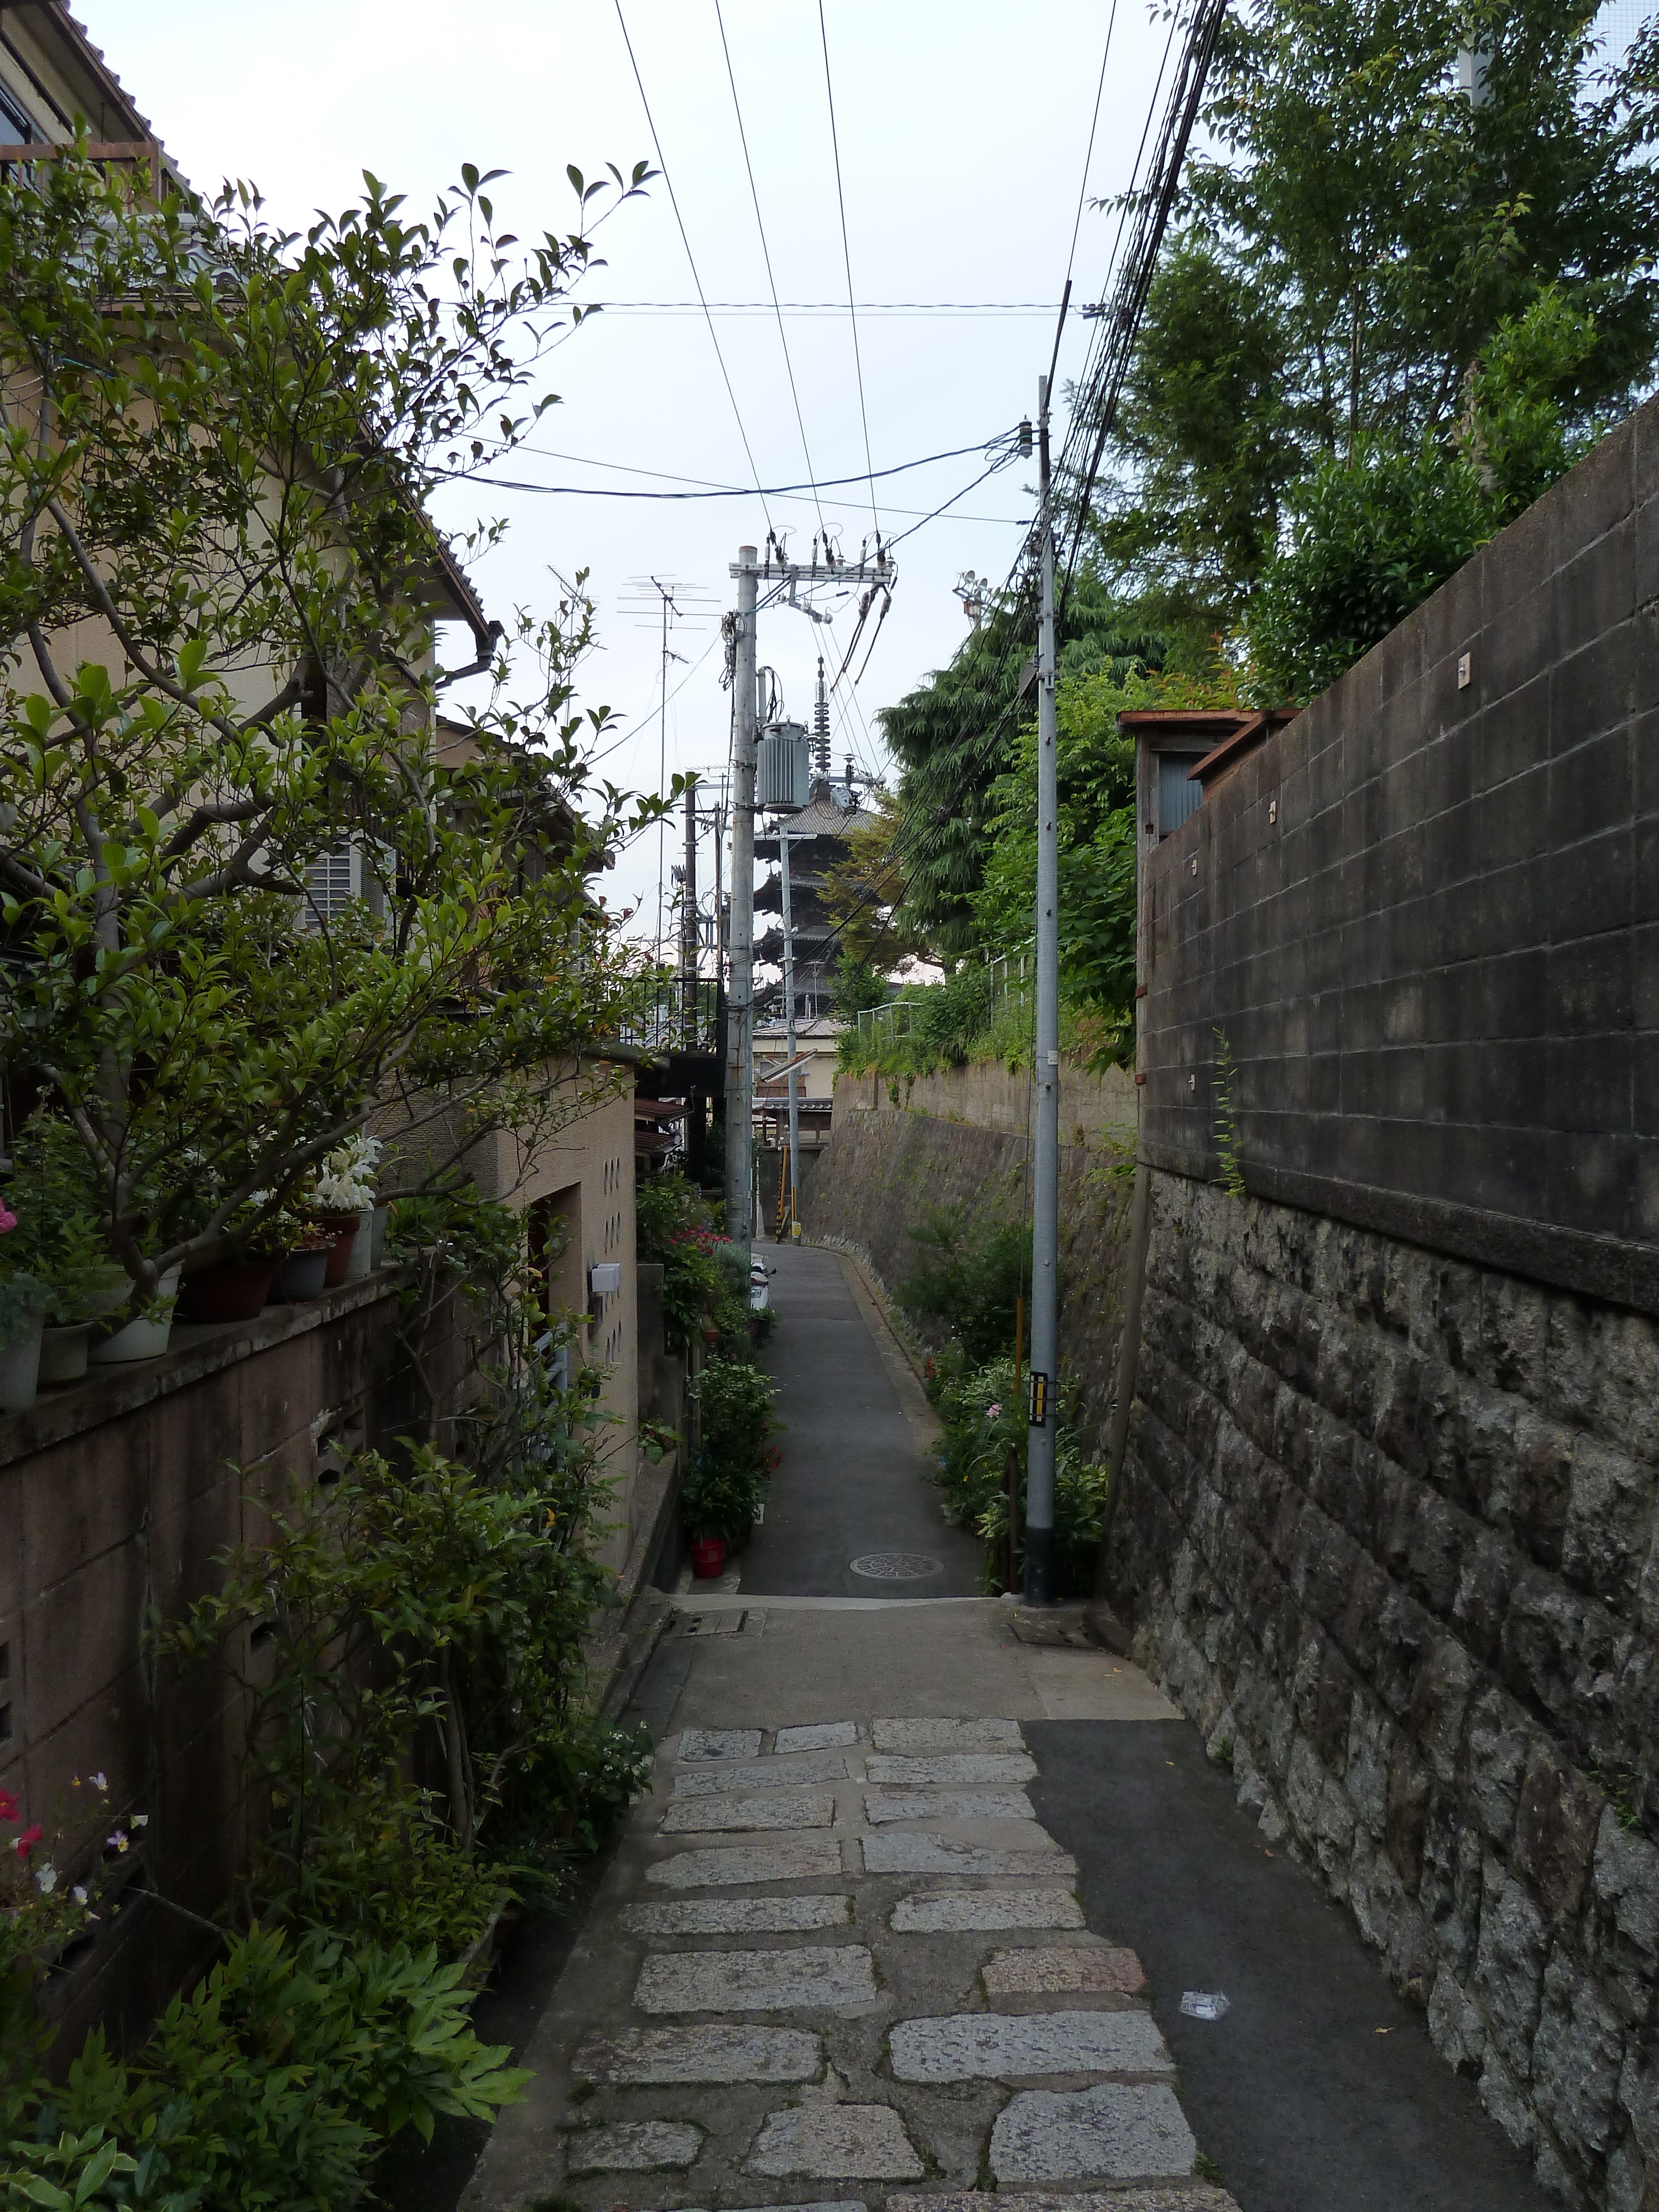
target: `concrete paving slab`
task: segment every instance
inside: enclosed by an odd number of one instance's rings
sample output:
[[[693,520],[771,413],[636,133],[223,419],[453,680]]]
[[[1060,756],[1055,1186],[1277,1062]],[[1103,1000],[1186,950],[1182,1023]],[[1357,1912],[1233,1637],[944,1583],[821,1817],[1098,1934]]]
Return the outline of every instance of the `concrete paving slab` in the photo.
[[[766,2119],[748,2162],[752,2172],[768,2177],[803,2176],[899,2180],[920,2179],[927,2170],[897,2112],[885,2105],[817,2104],[775,2112]]]
[[[835,1803],[833,1795],[780,1790],[749,1796],[724,1793],[671,1802],[659,1827],[665,1835],[763,1830],[798,1830],[829,1827],[834,1824]]]
[[[1057,1887],[1024,1889],[924,1891],[899,1899],[890,1920],[895,1932],[938,1933],[1049,1929],[1082,1929],[1085,1923],[1078,1899],[1070,1891]]]
[[[993,2129],[988,2160],[999,2188],[1035,2181],[1143,2180],[1185,2178],[1191,2175],[1198,2147],[1171,2087],[1161,2083],[1140,2085],[1110,2082],[1073,2092],[1029,2091],[1016,2095],[999,2116]]]
[[[766,1950],[730,1950],[651,1955],[643,1962],[634,1994],[634,2004],[647,2014],[772,2010],[805,2008],[846,2008],[876,2002],[878,1995],[870,1950],[856,1945]]]
[[[1128,1950],[1057,1946],[1002,1950],[994,1954],[982,1971],[988,1996],[1085,1993],[1136,1994],[1145,1987],[1145,1976],[1137,1954]]]
[[[940,1874],[976,1878],[1000,1877],[1032,1881],[1073,1880],[1077,1872],[1074,1859],[1057,1850],[992,1850],[931,1834],[897,1832],[869,1835],[860,1839],[866,1872],[871,1874]]]
[[[693,2027],[629,2028],[613,2035],[593,2035],[582,2044],[572,2062],[573,2076],[628,2086],[798,2082],[817,2080],[824,2064],[822,2037],[810,2031],[703,2022]]]
[[[568,2170],[571,2175],[617,2172],[645,2172],[672,2168],[685,2169],[694,2163],[701,2148],[703,2131],[694,2125],[679,2122],[640,2121],[572,2131],[568,2140]]]
[[[623,1928],[640,1935],[714,1935],[801,1932],[849,1924],[855,1915],[851,1895],[793,1895],[771,1897],[692,1899],[629,1906],[621,1916]]]
[[[848,1778],[845,1757],[825,1755],[781,1763],[768,1759],[718,1765],[676,1774],[672,1793],[676,1798],[703,1796],[733,1791],[758,1791],[801,1788]]]
[[[712,1729],[693,1728],[681,1731],[678,1757],[685,1761],[716,1760],[730,1759],[752,1759],[759,1755],[763,1733],[757,1729]]]
[[[957,2082],[981,2079],[1017,2080],[1036,2075],[1100,2074],[1170,2077],[1174,2065],[1152,2016],[1142,2010],[1115,2011],[1063,2011],[1018,2015],[974,2014],[896,2022],[890,2032],[890,2048],[894,2079],[916,2082]]]
[[[963,1718],[920,1717],[875,1719],[872,1724],[872,1740],[877,1752],[910,1753],[934,1752],[977,1752],[1024,1749],[1024,1741],[1018,1720],[994,1717]]]
[[[985,1819],[1036,1820],[1030,1801],[1018,1790],[868,1790],[865,1794],[865,1818],[872,1825],[927,1820],[958,1820]]]
[[[776,1731],[775,1751],[781,1755],[855,1746],[858,1741],[856,1723],[851,1720],[784,1727]]]
[[[872,1754],[866,1761],[866,1778],[870,1784],[916,1788],[971,1784],[991,1785],[1017,1785],[1030,1781],[1037,1772],[1036,1763],[1027,1753],[947,1753],[927,1757]]]
[[[647,1881],[672,1888],[718,1887],[804,1879],[818,1879],[842,1873],[841,1845],[835,1841],[816,1840],[684,1850],[645,1869]]]

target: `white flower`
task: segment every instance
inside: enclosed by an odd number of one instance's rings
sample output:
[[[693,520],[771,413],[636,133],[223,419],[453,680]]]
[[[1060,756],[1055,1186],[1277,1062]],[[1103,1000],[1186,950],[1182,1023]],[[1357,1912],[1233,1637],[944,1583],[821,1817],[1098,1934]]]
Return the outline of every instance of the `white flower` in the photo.
[[[84,1886],[76,1885],[71,1889],[70,1894],[76,1904],[85,1907],[88,1899],[88,1893]]]
[[[129,1849],[129,1839],[124,1832],[118,1829],[110,1835],[107,1840],[109,1846],[113,1848],[120,1854],[125,1854]]]
[[[148,1826],[149,1816],[143,1814],[135,1814],[131,1816],[130,1825],[137,1829]]]
[[[58,1875],[55,1869],[49,1863],[36,1870],[35,1876],[37,1887],[43,1894],[51,1894],[57,1887]]]
[[[108,1787],[106,1776],[101,1771],[96,1771],[90,1778],[93,1785],[101,1791],[106,1791]]]

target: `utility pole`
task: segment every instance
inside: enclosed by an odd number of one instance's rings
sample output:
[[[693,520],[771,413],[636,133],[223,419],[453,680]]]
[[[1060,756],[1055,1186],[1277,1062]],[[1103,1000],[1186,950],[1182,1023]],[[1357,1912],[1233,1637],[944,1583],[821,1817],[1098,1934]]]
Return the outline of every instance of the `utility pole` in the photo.
[[[780,852],[787,1060],[789,1198],[789,1232],[791,1243],[798,1241],[799,1133],[798,1078],[794,1065],[797,1051],[793,945],[791,900],[788,817],[779,817],[778,831]]]
[[[684,795],[684,859],[682,886],[680,1031],[682,1050],[695,1053],[697,1044],[697,990],[699,974],[699,925],[696,874],[696,835],[695,805],[696,779],[690,779]]]
[[[738,583],[733,674],[733,757],[732,889],[729,933],[730,978],[726,1022],[725,1207],[726,1234],[741,1249],[745,1282],[752,1249],[753,937],[754,817],[757,755],[757,615],[758,574],[755,546],[741,546],[732,573]]]
[[[1041,610],[1038,647],[1038,829],[1036,914],[1036,1120],[1033,1169],[1033,1226],[1030,1356],[1028,1385],[1028,1439],[1024,1601],[1029,1607],[1053,1601],[1057,1355],[1057,1271],[1060,1074],[1059,1046],[1057,894],[1058,862],[1054,543],[1050,489],[1048,378],[1039,378]]]

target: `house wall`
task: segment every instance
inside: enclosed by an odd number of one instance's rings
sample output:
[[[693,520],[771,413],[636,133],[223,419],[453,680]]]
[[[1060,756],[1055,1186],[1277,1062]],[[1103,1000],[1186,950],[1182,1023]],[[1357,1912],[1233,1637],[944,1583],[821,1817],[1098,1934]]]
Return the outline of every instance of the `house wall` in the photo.
[[[1630,2212],[1659,2197],[1659,409],[1641,410],[1301,716],[1248,758],[1142,866],[1140,1069],[1153,1211],[1137,1399],[1107,1571],[1146,1661],[1196,1720],[1266,1832],[1316,1869],[1426,2016],[1432,2040],[1564,2199]],[[1218,1128],[1231,1109],[1242,1198],[1222,1186]]]

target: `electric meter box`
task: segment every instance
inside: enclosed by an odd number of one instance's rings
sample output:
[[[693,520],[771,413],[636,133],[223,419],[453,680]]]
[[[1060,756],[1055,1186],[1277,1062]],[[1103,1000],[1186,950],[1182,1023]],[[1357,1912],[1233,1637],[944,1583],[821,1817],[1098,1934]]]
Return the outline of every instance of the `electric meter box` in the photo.
[[[809,740],[804,726],[793,723],[781,723],[770,726],[761,734],[757,747],[756,803],[758,810],[776,813],[795,813],[803,811],[809,802],[810,785]]]

